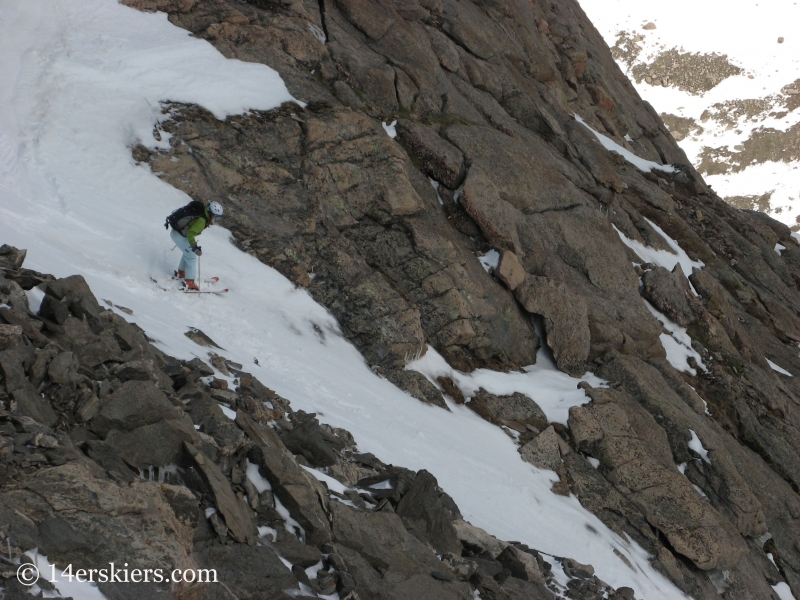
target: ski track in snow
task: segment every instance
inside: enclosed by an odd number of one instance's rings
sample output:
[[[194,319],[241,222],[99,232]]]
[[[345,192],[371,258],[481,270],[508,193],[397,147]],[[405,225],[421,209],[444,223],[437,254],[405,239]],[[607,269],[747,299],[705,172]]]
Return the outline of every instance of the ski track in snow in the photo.
[[[499,428],[484,421],[466,407],[451,405],[452,412],[427,406],[375,375],[355,348],[340,336],[337,322],[305,292],[272,269],[232,246],[229,232],[218,226],[203,233],[202,275],[220,275],[231,292],[223,297],[165,292],[150,279],[167,280],[180,258],[162,225],[166,214],[187,201],[186,196],[132,161],[131,144],[166,147],[166,135],[159,143],[152,132],[160,117],[160,100],[199,103],[220,118],[250,109],[267,110],[291,99],[277,73],[262,65],[224,59],[212,46],[171,25],[164,14],[145,14],[120,5],[114,0],[30,0],[0,5],[0,96],[4,109],[0,114],[0,234],[2,242],[29,249],[26,266],[61,277],[81,273],[98,297],[132,309],[134,315],[120,314],[143,328],[162,350],[176,357],[208,359],[207,351],[183,335],[189,327],[199,327],[223,349],[219,353],[240,364],[299,409],[317,413],[322,421],[352,431],[362,450],[372,452],[385,462],[430,471],[457,503],[466,519],[504,540],[519,540],[544,552],[593,564],[600,578],[617,587],[632,586],[640,597],[669,600],[686,597],[650,566],[646,551],[614,534],[573,497],[557,496],[549,490],[557,475],[522,462],[513,441]],[[615,548],[634,565],[633,570],[614,554]]]

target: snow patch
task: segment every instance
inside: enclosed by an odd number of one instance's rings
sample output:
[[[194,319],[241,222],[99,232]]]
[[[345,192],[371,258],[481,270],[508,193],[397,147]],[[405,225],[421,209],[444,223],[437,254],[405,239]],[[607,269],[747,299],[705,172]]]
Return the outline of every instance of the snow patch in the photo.
[[[407,365],[406,369],[416,371],[426,376],[438,388],[438,376],[450,377],[466,398],[472,397],[481,388],[490,393],[500,396],[511,395],[518,392],[530,397],[543,411],[549,421],[567,424],[568,412],[571,407],[583,405],[590,400],[583,390],[577,388],[578,384],[584,381],[595,387],[603,387],[608,383],[588,371],[580,379],[572,377],[558,370],[547,348],[543,345],[538,351],[536,364],[524,367],[521,372],[513,372],[503,373],[487,369],[478,369],[468,374],[455,370],[430,346],[424,356]]]
[[[487,252],[482,256],[478,257],[478,259],[485,271],[488,273],[492,270],[497,268],[499,263],[500,255],[496,250],[492,249]]]
[[[382,125],[387,134],[393,139],[397,137],[396,126],[397,120],[395,120],[390,123],[382,122]]]
[[[697,376],[697,371],[689,365],[688,359],[692,357],[703,371],[708,371],[700,355],[692,346],[692,341],[685,328],[674,322],[658,310],[649,302],[649,301],[643,300],[648,309],[670,334],[661,333],[660,339],[667,355],[667,359],[674,368],[689,373],[693,376]]]
[[[276,505],[275,509],[285,522],[285,529],[290,533],[298,537],[305,543],[305,532],[303,528],[290,514],[287,508],[281,502],[277,496],[273,496]],[[261,475],[258,466],[246,459],[246,475],[250,481],[259,493],[272,489],[270,482]]]
[[[98,588],[96,583],[82,582],[78,582],[73,576],[71,581],[67,574],[63,571],[59,570],[57,566],[49,562],[47,556],[40,554],[37,548],[25,553],[29,557],[30,557],[40,573],[40,578],[50,581],[55,578],[53,584],[60,596],[65,597],[79,598],[82,600],[107,600],[107,598]],[[44,590],[43,597],[55,597],[49,591]],[[33,588],[29,588],[29,592],[34,592]]]
[[[774,559],[774,557],[772,553],[766,553],[766,556],[775,567],[778,568],[776,563]]]
[[[782,251],[786,250],[786,247],[778,243],[777,242],[774,248],[774,251],[780,256],[782,255]]]
[[[784,582],[780,582],[775,585],[771,586],[780,600],[796,600],[788,584]]]
[[[25,290],[25,292],[28,302],[30,312],[34,313],[38,313],[41,306],[41,303],[44,298],[45,294],[43,290],[38,287],[34,287],[29,290]]]
[[[688,447],[702,458],[703,461],[710,465],[711,462],[708,456],[708,451],[705,449],[696,433],[690,429],[691,439],[688,444]]]
[[[793,375],[789,372],[768,359],[766,359],[770,367],[775,371],[781,374],[786,376],[793,377]]]
[[[370,489],[377,490],[389,490],[395,488],[392,484],[390,479],[386,480],[369,486]]]
[[[579,116],[576,113],[574,116],[577,121],[590,130],[606,150],[619,154],[640,170],[648,173],[655,169],[667,173],[677,173],[677,169],[670,165],[662,165],[658,163],[641,158],[606,136],[596,131],[591,127]]]
[[[439,187],[440,187],[440,183],[434,179],[433,178],[429,178],[429,180],[436,193],[437,199],[440,205],[444,207],[444,202],[440,194]]]
[[[303,470],[304,469],[320,481],[325,483],[329,490],[342,494],[351,489],[332,477],[316,469],[302,465]]]
[[[227,417],[232,420],[236,420],[236,412],[226,405],[222,403],[218,403],[219,406],[222,411],[225,415]]]
[[[636,253],[643,260],[665,268],[671,272],[677,264],[681,265],[682,270],[695,296],[699,296],[687,277],[692,274],[694,267],[699,269],[705,266],[703,261],[692,261],[675,240],[670,237],[656,224],[645,218],[650,225],[665,241],[674,253],[663,250],[659,250],[646,246],[640,242],[629,238],[614,225],[612,225],[617,232],[622,242]]]
[[[250,462],[249,459],[246,459],[246,474],[248,478],[258,492],[259,494],[272,489],[270,482],[260,474],[259,465]]]
[[[258,531],[259,537],[264,538],[271,535],[271,541],[276,541],[278,533],[276,529],[268,526],[258,526]]]

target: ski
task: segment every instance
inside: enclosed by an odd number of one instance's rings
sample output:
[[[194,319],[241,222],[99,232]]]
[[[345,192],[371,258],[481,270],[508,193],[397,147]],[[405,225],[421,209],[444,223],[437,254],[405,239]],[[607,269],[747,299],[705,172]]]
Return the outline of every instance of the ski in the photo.
[[[178,290],[184,293],[201,294],[212,294],[221,295],[230,291],[227,288],[222,290],[192,290],[184,289]]]
[[[228,292],[227,288],[221,290],[209,289],[210,290],[202,289],[197,290],[195,289],[188,289],[183,285],[177,290],[186,293],[204,293],[219,294],[223,294]],[[211,280],[202,280],[203,283],[211,282]]]
[[[196,293],[221,295],[229,292],[228,288],[217,290],[213,289],[207,290],[189,290],[182,286],[175,288],[164,287],[162,283],[151,277],[151,281],[157,284],[161,290],[169,292]],[[219,282],[219,278],[217,277],[207,279],[203,279],[200,283],[212,285]],[[173,278],[174,280],[178,278]]]

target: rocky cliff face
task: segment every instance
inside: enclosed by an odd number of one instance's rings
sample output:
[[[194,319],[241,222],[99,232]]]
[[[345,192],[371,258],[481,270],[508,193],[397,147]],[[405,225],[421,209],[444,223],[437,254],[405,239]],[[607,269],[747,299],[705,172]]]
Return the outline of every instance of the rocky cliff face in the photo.
[[[498,398],[470,398],[466,404],[493,423],[522,425],[523,458],[559,473],[555,492],[572,493],[612,529],[633,539],[653,555],[653,565],[693,598],[771,598],[773,585],[785,581],[800,597],[800,401],[798,343],[800,339],[800,248],[786,227],[761,214],[730,208],[702,182],[651,107],[638,97],[576,1],[338,0],[275,2],[268,0],[125,0],[136,9],[166,11],[173,23],[212,43],[227,57],[264,63],[278,70],[303,107],[294,104],[219,121],[199,107],[165,102],[161,130],[171,135],[169,153],[133,147],[133,157],[197,199],[223,201],[237,245],[304,287],[336,316],[345,334],[379,372],[424,401],[442,403],[438,389],[401,367],[432,345],[457,369],[514,369],[533,363],[540,343],[548,343],[560,369],[574,374],[590,370],[609,382],[609,388],[586,388],[592,402],[571,410],[568,428],[533,417],[501,418],[488,409]],[[347,563],[358,597],[407,597],[379,590],[373,571],[352,565],[379,564],[363,541],[344,543],[361,554]],[[647,160],[678,167],[646,172],[604,148],[576,116],[623,148]],[[694,356],[684,366],[664,349],[674,349],[663,315],[684,328]],[[484,569],[470,579],[488,597],[539,597],[532,591],[491,590],[503,576]],[[675,242],[698,269],[667,269],[648,261],[654,251],[674,254]],[[211,470],[219,457],[192,437],[183,448]],[[341,507],[333,506],[333,529],[310,541],[318,547],[347,534],[335,524]],[[490,274],[477,258],[493,250],[501,257]],[[224,515],[231,538],[246,543],[253,529],[237,531]],[[539,339],[530,316],[542,317],[545,340]],[[272,448],[270,440],[247,432],[259,448]],[[462,536],[462,558],[474,552]],[[401,527],[385,535],[407,540]],[[382,125],[396,122],[394,140]],[[136,467],[160,464],[143,457]],[[403,499],[389,499],[396,511]]]
[[[496,599],[547,599],[568,589],[553,574],[555,563],[581,598],[632,598],[631,588],[615,589],[596,577],[592,567],[561,556],[549,563],[536,551],[518,542],[504,542],[464,521],[455,502],[440,488],[433,474],[385,464],[372,454],[360,453],[350,432],[319,423],[315,415],[293,410],[291,404],[234,364],[209,351],[209,360],[178,361],[155,348],[141,330],[116,313],[125,307],[102,308],[81,276],[58,279],[20,267],[25,254],[2,245],[0,255],[5,260],[0,282],[0,378],[4,391],[0,393],[0,530],[4,544],[3,598],[10,600],[29,598],[31,593],[60,598],[49,581],[53,572],[41,561],[38,587],[31,589],[15,576],[16,569],[43,555],[60,570],[72,564],[71,574],[105,568],[107,580],[93,576],[107,599],[257,600],[301,597],[472,600],[475,590]],[[25,291],[37,286],[45,292],[39,311],[32,314]],[[195,573],[189,583],[170,581],[174,568]],[[208,351],[214,341],[195,329],[191,338]],[[71,591],[76,600],[94,593],[85,585]],[[141,579],[145,569],[162,572],[160,581]],[[107,581],[111,563],[119,570],[117,581]]]

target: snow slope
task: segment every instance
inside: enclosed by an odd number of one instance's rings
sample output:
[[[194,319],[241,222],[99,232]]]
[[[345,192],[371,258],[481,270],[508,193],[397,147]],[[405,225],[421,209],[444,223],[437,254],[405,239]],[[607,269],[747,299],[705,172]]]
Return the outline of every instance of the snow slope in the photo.
[[[522,462],[511,438],[461,405],[448,412],[424,405],[374,374],[354,347],[338,335],[338,325],[326,311],[277,272],[234,248],[227,230],[216,226],[202,235],[204,275],[220,275],[231,292],[225,296],[181,294],[162,290],[151,278],[163,280],[180,259],[162,225],[165,215],[188,199],[132,160],[130,146],[138,142],[153,147],[167,143],[164,133],[154,139],[154,125],[160,117],[159,101],[197,102],[221,118],[250,108],[267,110],[291,99],[277,73],[264,66],[223,59],[210,45],[171,25],[163,14],[142,14],[110,0],[30,0],[0,3],[0,100],[4,109],[0,115],[0,241],[28,249],[27,267],[61,276],[81,273],[98,297],[133,310],[122,316],[139,324],[165,352],[183,358],[206,357],[206,351],[183,335],[189,327],[199,327],[225,350],[219,352],[250,369],[257,378],[303,410],[318,413],[322,421],[352,431],[362,450],[372,452],[385,462],[431,471],[460,507],[466,519],[503,539],[519,540],[545,552],[593,564],[599,577],[616,587],[628,585],[650,600],[685,597],[650,566],[643,549],[616,536],[572,497],[565,498],[549,492],[556,475]],[[614,554],[615,550],[628,558],[634,570]],[[515,384],[495,381],[496,385],[513,390]]]
[[[786,108],[798,105],[800,74],[800,35],[796,32],[800,18],[800,5],[794,0],[742,0],[728,4],[717,0],[674,0],[670,2],[643,2],[639,0],[579,0],[581,6],[611,48],[617,44],[620,32],[628,32],[628,38],[640,36],[638,56],[632,62],[651,64],[662,54],[671,49],[686,53],[727,55],[728,62],[742,70],[702,94],[682,90],[673,82],[665,86],[656,81],[635,81],[632,70],[623,58],[617,62],[630,78],[642,98],[650,102],[659,114],[668,113],[692,121],[704,131],[695,129],[679,142],[692,163],[698,168],[705,148],[719,149],[736,154],[763,127],[785,132],[794,126],[796,132],[783,139],[783,154],[791,153],[787,146],[798,146],[800,110]],[[768,156],[774,150],[762,149],[755,153],[764,156],[739,171],[703,175],[721,197],[773,195],[764,204],[753,198],[743,204],[769,212],[773,217],[791,226],[800,224],[800,155],[786,162]],[[653,23],[657,29],[644,30],[647,23]]]

